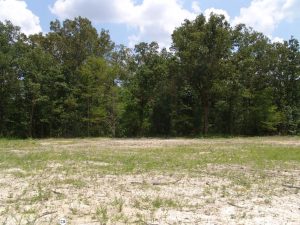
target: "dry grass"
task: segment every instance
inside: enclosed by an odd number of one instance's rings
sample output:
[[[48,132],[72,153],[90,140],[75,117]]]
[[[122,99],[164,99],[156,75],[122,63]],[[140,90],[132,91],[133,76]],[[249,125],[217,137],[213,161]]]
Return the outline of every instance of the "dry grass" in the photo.
[[[214,224],[299,224],[300,216],[300,137],[267,137],[263,138],[202,139],[58,139],[36,140],[0,140],[0,224],[39,224],[58,224],[60,218],[66,218],[70,224]]]

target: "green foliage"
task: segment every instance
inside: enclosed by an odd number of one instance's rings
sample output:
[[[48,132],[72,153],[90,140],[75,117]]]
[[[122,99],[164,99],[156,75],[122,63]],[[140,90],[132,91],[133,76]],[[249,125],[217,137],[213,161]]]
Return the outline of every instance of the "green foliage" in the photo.
[[[87,60],[80,69],[81,85],[81,99],[84,112],[84,115],[82,119],[85,124],[88,135],[97,136],[103,136],[107,135],[111,136],[115,136],[116,132],[117,120],[117,104],[118,88],[115,83],[116,75],[116,69],[105,61],[105,59],[97,57],[87,58]]]
[[[154,42],[150,44],[141,43],[135,47],[135,54],[132,59],[128,76],[128,79],[124,86],[124,112],[122,116],[122,120],[125,126],[124,129],[125,135],[132,136],[167,135],[170,130],[170,103],[168,97],[168,58],[169,56],[165,54],[164,50],[159,53],[159,48],[157,43]]]
[[[98,207],[96,211],[96,218],[100,223],[101,225],[105,225],[109,220],[108,211],[107,213],[107,208],[105,207]]]
[[[212,13],[207,21],[204,15],[200,15],[193,21],[186,20],[184,24],[173,32],[173,46],[175,53],[180,59],[183,73],[188,79],[188,83],[194,88],[195,92],[198,96],[202,111],[203,134],[207,134],[209,129],[209,114],[214,94],[214,85],[224,79],[224,65],[227,63],[226,60],[229,56],[231,47],[232,47],[230,33],[231,29],[224,16],[217,16]]]
[[[19,28],[8,22],[0,23],[0,137],[69,137],[100,136],[122,137],[127,136],[192,136],[212,134],[223,135],[253,135],[300,134],[300,59],[299,42],[293,37],[283,43],[272,43],[266,36],[243,25],[232,26],[221,16],[212,14],[208,19],[201,14],[193,21],[186,20],[172,35],[173,42],[171,50],[161,49],[156,42],[137,44],[133,50],[122,46],[117,46],[112,42],[108,31],[102,30],[98,33],[89,20],[81,17],[61,22],[57,20],[50,23],[50,31],[47,35],[38,34],[27,37],[21,33]]]

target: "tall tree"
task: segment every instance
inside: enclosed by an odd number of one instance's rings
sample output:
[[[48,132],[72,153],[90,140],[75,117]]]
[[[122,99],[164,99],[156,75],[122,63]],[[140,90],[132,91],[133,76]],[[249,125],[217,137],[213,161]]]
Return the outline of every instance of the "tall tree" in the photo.
[[[161,50],[156,42],[137,44],[133,50],[123,46],[115,46],[111,40],[108,31],[102,30],[98,33],[89,20],[81,17],[70,20],[51,22],[50,32],[46,35],[38,34],[27,37],[16,27],[9,22],[0,23],[0,136],[34,137],[117,136],[179,136],[198,135],[201,131],[205,134],[236,134],[256,135],[275,134],[296,134],[300,132],[300,51],[299,42],[293,37],[283,43],[273,43],[263,34],[241,24],[232,28],[223,16],[211,14],[207,19],[203,14],[192,21],[186,20],[172,35],[173,40],[172,51]]]
[[[19,65],[22,76],[24,96],[24,106],[26,110],[26,115],[28,123],[28,132],[27,136],[32,137],[41,137],[54,135],[52,132],[54,121],[53,103],[59,99],[58,93],[56,91],[58,85],[57,81],[61,75],[59,66],[51,54],[43,49],[41,45],[45,38],[42,34],[30,36],[27,41],[27,48],[19,62]]]
[[[66,85],[62,86],[60,97],[62,100],[57,109],[61,123],[60,127],[64,128],[62,132],[64,136],[85,135],[85,132],[80,128],[82,127],[81,120],[81,106],[78,101],[81,95],[80,90],[81,83],[79,71],[81,67],[89,57],[104,57],[108,60],[114,44],[110,39],[108,31],[102,30],[99,35],[96,29],[92,26],[91,21],[85,18],[78,17],[73,20],[66,20],[61,23],[58,20],[51,22],[50,31],[46,38],[44,46],[56,59],[60,63],[64,81]]]
[[[11,22],[7,21],[4,23],[0,22],[0,136],[26,136],[26,123],[24,117],[24,111],[22,111],[22,105],[19,104],[23,102],[22,89],[22,85],[23,75],[19,68],[19,62],[26,48],[25,42],[26,36],[20,32],[20,28],[15,26]]]
[[[233,63],[235,68],[235,72],[238,77],[238,82],[240,90],[239,97],[236,102],[240,106],[237,107],[238,113],[236,124],[236,128],[239,133],[250,135],[267,133],[271,134],[277,131],[277,127],[280,121],[280,115],[274,102],[274,98],[272,94],[273,87],[270,82],[273,75],[272,54],[270,40],[263,34],[252,30],[243,25],[238,25],[235,30],[235,42],[233,58]]]
[[[124,94],[125,106],[124,113],[122,117],[123,123],[126,128],[125,132],[129,135],[140,135],[138,136],[148,135],[152,132],[165,133],[168,128],[159,127],[158,112],[160,115],[160,119],[163,119],[162,114],[166,119],[168,112],[159,107],[164,103],[161,102],[163,97],[162,94],[163,86],[168,74],[167,59],[163,54],[159,52],[159,47],[157,43],[153,42],[151,43],[141,43],[135,46],[135,53],[130,65],[131,73],[127,81],[124,86],[125,89]],[[163,122],[168,123],[169,118]]]
[[[273,73],[270,78],[271,84],[274,88],[274,92],[273,95],[275,99],[275,103],[282,116],[282,119],[280,124],[279,131],[284,134],[296,134],[300,127],[300,62],[299,41],[292,37],[289,41],[285,41],[284,43],[273,43],[273,57],[274,61],[273,68]]]
[[[117,112],[117,94],[118,88],[115,82],[117,73],[116,75],[117,69],[107,63],[103,58],[95,57],[91,57],[84,63],[80,69],[81,81],[81,95],[83,110],[83,121],[85,125],[84,127],[87,132],[87,136],[116,136]]]
[[[175,30],[172,36],[173,40],[173,48],[176,54],[180,59],[181,66],[183,67],[186,75],[189,79],[189,82],[196,91],[199,96],[199,100],[201,101],[202,111],[203,133],[207,135],[209,128],[209,115],[213,94],[214,96],[213,89],[214,83],[224,78],[223,69],[222,69],[225,62],[229,57],[232,44],[230,34],[231,29],[229,23],[225,21],[225,17],[211,14],[208,20],[204,15],[200,15],[193,21],[186,20],[183,25]]]

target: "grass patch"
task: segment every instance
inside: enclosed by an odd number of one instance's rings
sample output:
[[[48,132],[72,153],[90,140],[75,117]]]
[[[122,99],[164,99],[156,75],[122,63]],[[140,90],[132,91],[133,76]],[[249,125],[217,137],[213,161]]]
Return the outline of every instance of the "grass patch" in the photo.
[[[101,225],[105,225],[108,221],[109,220],[108,211],[106,206],[101,206],[103,207],[98,207],[96,211],[95,217]]]
[[[38,188],[37,193],[35,196],[30,199],[30,202],[31,204],[39,202],[43,202],[47,201],[51,198],[51,194],[53,194],[48,190],[46,190],[42,188],[41,184],[38,184]]]
[[[159,197],[156,197],[152,202],[152,207],[156,209],[163,208],[176,208],[180,206],[179,202],[176,201],[172,199],[163,198]]]
[[[269,140],[256,138],[245,139],[238,139],[204,139],[193,145],[182,146],[178,145],[166,147],[148,148],[146,149],[142,147],[132,149],[124,147],[120,150],[107,147],[99,147],[95,145],[88,147],[72,145],[73,141],[76,144],[75,140],[67,141],[72,144],[66,147],[62,144],[61,148],[53,146],[58,146],[54,139],[48,141],[48,145],[43,145],[42,141],[34,140],[0,140],[1,145],[0,156],[0,169],[19,168],[27,172],[47,170],[48,163],[58,163],[63,165],[62,170],[69,175],[77,173],[79,169],[100,174],[133,174],[149,172],[170,172],[179,171],[192,173],[202,168],[209,164],[226,165],[242,165],[260,169],[274,168],[274,166],[281,168],[286,168],[291,164],[300,164],[300,149],[299,145],[285,145],[266,142],[262,142],[262,140]],[[79,188],[85,185],[80,181],[74,181],[70,180],[69,183]],[[19,150],[24,150],[26,154],[20,154],[14,151],[15,147]],[[104,163],[106,166],[97,166],[98,162]],[[86,161],[96,163],[87,165]],[[294,138],[296,143],[300,139]],[[55,144],[51,147],[52,140]],[[274,141],[274,138],[270,138],[270,141]],[[22,176],[20,173],[15,176]]]
[[[74,179],[68,178],[69,179],[61,180],[57,180],[53,183],[55,183],[55,186],[66,185],[70,185],[74,187],[79,189],[84,188],[87,184],[83,181],[78,179]]]
[[[122,198],[115,198],[113,202],[112,201],[112,205],[116,208],[118,213],[121,213],[123,211],[124,201]]]

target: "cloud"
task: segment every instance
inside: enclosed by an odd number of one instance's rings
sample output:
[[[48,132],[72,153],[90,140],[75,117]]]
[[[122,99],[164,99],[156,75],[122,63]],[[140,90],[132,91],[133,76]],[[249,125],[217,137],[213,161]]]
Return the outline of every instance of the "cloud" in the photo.
[[[11,21],[14,25],[21,27],[22,32],[23,32],[28,35],[31,34],[38,33],[42,31],[40,24],[39,17],[35,16],[27,7],[27,3],[23,0],[0,0],[0,21],[4,21],[7,20]]]
[[[135,42],[143,40],[149,41],[154,40],[158,41],[159,44],[163,46],[170,46],[171,42],[171,35],[175,28],[179,26],[183,23],[184,19],[192,19],[196,18],[196,14],[185,9],[183,7],[177,0],[144,0],[142,4],[135,6],[134,16],[127,23],[131,26],[138,27],[138,34],[131,37],[130,43],[131,45]]]
[[[175,27],[180,26],[184,19],[194,19],[197,14],[184,8],[180,0],[144,0],[138,5],[135,0],[57,0],[50,9],[52,13],[56,15],[61,19],[72,18],[78,16],[83,16],[88,18],[97,23],[115,23],[124,24],[132,28],[137,31],[137,33],[129,37],[129,45],[132,46],[136,43],[142,41],[150,41],[154,40],[163,46],[170,46],[171,42],[171,35]]]
[[[201,13],[201,10],[199,2],[195,1],[193,1],[192,4],[192,8],[193,12],[197,13],[197,14]]]
[[[239,23],[243,23],[254,28],[256,30],[264,33],[268,35],[271,35],[282,21],[291,21],[298,17],[298,13],[300,10],[300,0],[252,0],[252,1],[249,7],[240,9],[240,15],[234,18],[233,23],[235,25]]]
[[[271,36],[269,37],[272,42],[274,43],[279,42],[280,43],[284,43],[284,39],[279,37],[273,37]]]
[[[132,14],[134,11],[134,5],[132,0],[56,0],[53,6],[54,7],[50,7],[50,11],[61,19],[71,18],[75,17],[80,16],[86,17],[94,21],[101,23],[111,22],[115,23],[119,23],[127,21],[133,16]]]
[[[115,23],[127,25],[135,33],[128,37],[129,46],[132,47],[137,43],[141,41],[149,42],[154,40],[158,42],[160,46],[169,47],[171,44],[171,35],[175,28],[180,26],[185,19],[193,20],[201,11],[199,1],[194,0],[191,4],[191,10],[185,9],[182,0],[143,0],[139,3],[135,0],[56,0],[53,6],[50,8],[51,12],[61,19],[72,18],[79,16],[87,17],[94,22],[99,23]],[[211,8],[204,11],[207,16],[212,12],[225,15],[226,19],[231,19],[225,10]]]
[[[230,17],[228,13],[226,13],[228,12],[222,9],[208,8],[210,9],[206,9],[204,12],[204,16],[207,18],[209,18],[212,12],[213,13],[219,15],[224,15],[226,20],[229,22],[230,21]]]

